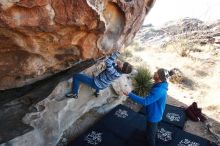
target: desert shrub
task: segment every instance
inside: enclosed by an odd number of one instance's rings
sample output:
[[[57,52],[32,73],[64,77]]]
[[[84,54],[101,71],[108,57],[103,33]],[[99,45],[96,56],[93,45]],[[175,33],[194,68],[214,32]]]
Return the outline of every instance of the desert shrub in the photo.
[[[133,55],[130,50],[126,50],[122,53],[122,57],[123,56],[126,58],[132,57]]]
[[[142,96],[146,96],[149,92],[151,88],[153,83],[152,82],[152,76],[150,72],[147,68],[141,67],[140,66],[137,70],[137,74],[135,75],[133,79],[134,79],[134,83],[133,81],[134,87],[134,91],[137,95]]]
[[[140,57],[135,56],[134,58],[133,56],[133,61],[139,63],[143,61],[144,60]]]
[[[190,53],[192,50],[193,48],[194,50],[194,43],[193,43],[188,40],[183,39],[179,39],[177,40],[171,41],[166,43],[166,44],[163,45],[163,48],[170,51],[177,52],[178,55],[182,57],[188,57]]]
[[[128,61],[126,60],[130,58],[133,57],[133,55],[131,51],[129,50],[124,50],[121,54],[118,59],[122,61]]]
[[[184,40],[178,40],[178,41],[174,46],[176,45],[178,54],[182,57],[188,57],[190,52],[190,51],[193,47],[192,43],[188,42],[190,41]]]
[[[126,49],[127,50],[141,51],[143,51],[145,48],[143,46],[139,46],[141,45],[137,42],[135,41],[132,41]]]
[[[135,41],[131,41],[133,42],[128,46],[131,47],[132,49],[139,48],[139,43]]]
[[[138,51],[144,51],[146,49],[143,47],[137,47],[133,50]]]
[[[190,51],[186,48],[181,48],[180,52],[179,53],[181,57],[187,57],[189,55]]]

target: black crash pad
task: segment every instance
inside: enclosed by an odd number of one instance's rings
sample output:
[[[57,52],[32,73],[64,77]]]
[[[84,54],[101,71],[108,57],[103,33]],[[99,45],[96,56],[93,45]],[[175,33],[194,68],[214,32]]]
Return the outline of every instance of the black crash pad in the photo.
[[[199,137],[183,131],[176,127],[166,123],[161,122],[158,126],[158,131],[156,137],[156,146],[212,146],[207,144],[209,144],[209,141],[200,137]],[[145,131],[136,129],[129,139],[125,142],[125,146],[146,146],[146,138]]]
[[[159,146],[168,146],[172,143],[176,133],[176,130],[179,130],[174,126],[172,126],[168,124],[162,122],[158,124],[158,131],[156,137],[156,145]],[[125,145],[128,146],[146,146],[147,141],[146,140],[145,130],[140,130],[138,128],[126,142]]]
[[[162,122],[161,121],[158,125],[158,129],[156,137],[156,140],[157,146],[162,146],[167,145],[165,146],[171,145],[171,144],[175,138],[176,135],[178,130],[180,130],[175,127],[175,126]]]
[[[68,146],[70,146],[75,145],[73,146],[101,145],[106,145],[104,146],[112,145],[116,146],[119,145],[123,146],[125,140],[129,139],[138,126],[143,121],[139,120],[134,120],[142,116],[142,120],[146,118],[142,115],[140,115],[135,112],[127,107],[122,105],[119,105],[113,109],[100,120],[91,128],[85,133],[79,137]],[[142,126],[142,128],[144,124],[143,122]],[[101,138],[103,140],[100,140],[100,136]]]
[[[124,146],[146,146],[146,142],[145,131],[139,130],[135,130],[132,134],[132,136],[128,139],[126,140],[128,141],[126,141]]]
[[[145,115],[138,114],[123,105],[120,105],[112,110],[99,121],[91,128],[86,132],[79,137],[67,146],[92,146],[90,145],[105,146],[146,146],[146,139],[145,130],[146,122]],[[168,122],[161,121],[158,125],[158,129],[156,137],[156,142],[157,146],[207,146],[211,143],[207,140],[202,138],[183,131],[183,130]],[[174,110],[173,106],[168,105],[165,109],[169,112]]]
[[[97,123],[98,124],[102,125],[110,131],[119,137],[123,139],[128,139],[135,130],[137,126],[137,123],[134,122],[139,122],[135,120],[138,115],[137,113],[127,107],[122,105],[119,105],[112,110]]]
[[[166,123],[160,122],[162,123],[159,123],[157,135],[156,142],[157,140],[157,146],[192,146],[209,146],[210,142],[208,140],[198,136],[192,134],[184,131],[172,125]]]
[[[164,112],[162,121],[163,121],[176,126],[182,129],[183,129],[184,126],[186,121],[186,117],[184,108],[174,106],[167,104],[166,105],[165,110]],[[142,107],[140,111],[139,112],[139,113],[144,115],[146,114],[145,107]]]
[[[146,128],[146,116],[145,115],[137,114],[131,122],[132,122],[132,126],[136,128],[138,130],[144,131]]]
[[[176,131],[177,134],[175,134],[175,137],[171,145],[169,146],[208,146],[209,142],[209,141],[205,139],[195,135],[189,133],[181,130]]]
[[[208,146],[219,146],[217,144],[209,141]]]
[[[101,146],[123,146],[124,142],[119,138],[112,133],[102,125],[97,125],[91,128],[85,133],[69,144],[68,146],[94,146],[92,145]]]
[[[163,115],[163,121],[176,126],[182,129],[183,129],[184,126],[186,121],[185,109],[183,108],[170,105],[167,104],[165,110],[165,111]]]

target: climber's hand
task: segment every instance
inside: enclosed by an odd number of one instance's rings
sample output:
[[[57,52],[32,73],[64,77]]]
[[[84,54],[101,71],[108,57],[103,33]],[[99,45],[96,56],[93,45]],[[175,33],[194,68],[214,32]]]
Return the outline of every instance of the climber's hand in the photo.
[[[128,96],[128,92],[127,91],[123,91],[123,94],[127,96]]]

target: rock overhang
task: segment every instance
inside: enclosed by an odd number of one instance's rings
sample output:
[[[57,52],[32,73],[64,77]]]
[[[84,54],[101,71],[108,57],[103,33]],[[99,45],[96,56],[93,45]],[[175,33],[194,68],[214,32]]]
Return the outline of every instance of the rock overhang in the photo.
[[[14,1],[1,1],[0,4],[0,84],[0,90],[3,90],[23,86],[42,79],[74,66],[74,64],[82,60],[94,59],[105,56],[116,49],[119,49],[127,45],[133,38],[141,26],[145,16],[152,6],[155,0],[128,0],[56,0],[34,0],[30,1],[26,0],[16,0]]]

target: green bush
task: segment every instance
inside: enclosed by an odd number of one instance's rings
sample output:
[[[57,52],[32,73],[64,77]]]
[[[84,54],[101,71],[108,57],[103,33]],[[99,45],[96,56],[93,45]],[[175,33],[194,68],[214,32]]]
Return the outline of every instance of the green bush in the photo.
[[[153,83],[152,80],[152,76],[150,72],[147,68],[140,67],[136,70],[138,71],[136,75],[134,77],[134,91],[137,95],[142,96],[142,97],[147,95],[149,92],[151,88]]]

